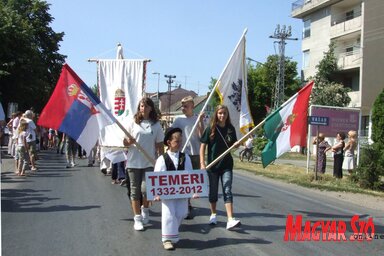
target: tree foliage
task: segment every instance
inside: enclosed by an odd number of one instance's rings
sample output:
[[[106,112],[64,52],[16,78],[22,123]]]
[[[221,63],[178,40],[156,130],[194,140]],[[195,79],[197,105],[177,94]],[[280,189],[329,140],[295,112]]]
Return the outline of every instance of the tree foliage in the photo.
[[[384,89],[378,96],[375,101],[373,105],[372,112],[372,139],[374,142],[380,144],[384,149],[384,128],[383,130],[384,124]]]
[[[371,137],[374,142],[372,145],[366,145],[362,147],[360,161],[359,165],[352,176],[352,180],[357,182],[361,187],[379,190],[383,190],[384,184],[381,180],[381,176],[384,175],[384,129],[383,131],[384,123],[384,89],[378,96],[375,101],[373,105],[372,112],[372,137]]]
[[[263,120],[267,114],[267,109],[272,107],[273,102],[274,92],[278,70],[278,55],[270,55],[264,64],[259,63],[255,66],[249,65],[248,70],[248,98],[252,114],[255,124],[256,124]],[[297,71],[297,62],[291,61],[288,57],[285,60],[285,101],[299,90],[301,83]]]
[[[334,53],[335,46],[333,42],[329,46],[329,50],[325,53],[323,58],[316,67],[317,68],[317,72],[314,78],[315,84],[312,91],[311,99],[311,103],[317,105],[333,106],[344,107],[348,105],[351,100],[348,93],[351,89],[344,87],[344,85],[334,82],[334,75],[338,70],[337,63],[337,59]]]
[[[59,76],[65,56],[58,53],[60,45],[58,44],[63,40],[64,33],[55,33],[49,25],[53,21],[53,17],[49,13],[49,5],[45,1],[35,0],[0,0],[0,85],[0,99],[4,106],[9,102],[17,102],[21,110],[28,108],[32,106],[38,111],[42,109],[49,98]]]

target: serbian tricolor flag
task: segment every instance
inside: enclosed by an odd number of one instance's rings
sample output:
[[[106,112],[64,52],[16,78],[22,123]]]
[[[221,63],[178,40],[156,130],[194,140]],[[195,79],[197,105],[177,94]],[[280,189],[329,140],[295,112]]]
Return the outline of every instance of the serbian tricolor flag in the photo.
[[[262,163],[264,168],[284,153],[292,149],[292,147],[297,145],[302,146],[306,146],[307,132],[307,120],[309,100],[313,85],[313,80],[287,101],[279,108],[267,117],[264,126],[265,135],[268,139],[268,142],[262,152]]]
[[[58,81],[51,97],[42,112],[38,121],[38,125],[45,127],[54,129],[63,132],[78,142],[87,153],[94,147],[99,136],[99,131],[106,126],[114,123],[114,118],[92,91],[67,64],[64,64]]]

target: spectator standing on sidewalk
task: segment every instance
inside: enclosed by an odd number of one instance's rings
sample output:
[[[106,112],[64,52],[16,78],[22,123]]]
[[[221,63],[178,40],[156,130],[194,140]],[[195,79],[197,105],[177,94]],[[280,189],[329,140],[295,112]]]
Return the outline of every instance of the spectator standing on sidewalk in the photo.
[[[203,133],[204,129],[204,125],[203,121],[204,115],[202,114],[199,116],[194,115],[193,111],[194,107],[194,102],[192,96],[187,96],[181,100],[181,108],[184,116],[180,117],[177,117],[171,127],[178,128],[182,129],[182,148],[185,144],[192,131],[192,129],[197,121],[198,119],[198,125],[190,139],[186,147],[184,152],[190,156],[192,164],[192,169],[200,169],[200,158],[199,154],[200,146],[200,139]],[[187,219],[193,219],[192,210],[192,206],[190,200],[188,202],[188,212]]]
[[[313,143],[315,146],[317,142],[318,143],[317,162],[317,171],[320,173],[324,174],[326,170],[326,151],[330,149],[331,147],[325,139],[325,135],[323,133],[319,133],[318,138],[314,138]]]
[[[343,169],[347,170],[350,175],[355,166],[355,160],[354,155],[355,157],[355,152],[357,145],[357,135],[356,131],[350,130],[348,133],[348,139],[349,139],[344,148],[345,155],[343,163]]]
[[[334,159],[333,176],[340,179],[343,177],[342,168],[342,166],[344,158],[343,154],[344,152],[345,143],[344,141],[345,137],[345,133],[341,132],[338,132],[336,136],[336,143],[330,148],[332,151],[334,155]]]

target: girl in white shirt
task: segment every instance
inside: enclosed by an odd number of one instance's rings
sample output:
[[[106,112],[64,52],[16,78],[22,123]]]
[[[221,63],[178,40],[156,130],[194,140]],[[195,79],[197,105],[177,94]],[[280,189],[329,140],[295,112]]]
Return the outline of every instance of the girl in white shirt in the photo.
[[[25,171],[27,164],[27,160],[28,154],[27,156],[28,145],[26,140],[27,134],[26,130],[28,129],[28,123],[24,121],[21,121],[18,129],[17,146],[16,150],[17,154],[17,175],[20,176],[25,176]]]
[[[147,152],[149,156],[155,159],[164,152],[163,141],[164,137],[164,133],[160,124],[158,118],[153,101],[149,98],[143,98],[138,105],[137,112],[134,116],[134,120],[129,125],[127,129],[134,139],[124,138],[124,145],[129,147],[127,157],[126,171],[131,183],[127,187],[130,194],[131,204],[134,215],[134,229],[138,231],[144,230],[144,225],[148,224],[149,220],[149,204],[146,195],[145,172],[153,171],[153,165],[133,144],[137,143]]]

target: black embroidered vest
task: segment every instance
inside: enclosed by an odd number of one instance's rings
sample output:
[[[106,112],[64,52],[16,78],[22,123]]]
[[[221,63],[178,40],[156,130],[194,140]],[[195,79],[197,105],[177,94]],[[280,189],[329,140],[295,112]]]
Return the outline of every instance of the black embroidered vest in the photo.
[[[184,170],[185,160],[185,154],[181,152],[179,152],[178,166],[176,170],[176,168],[172,160],[168,154],[166,153],[163,154],[164,160],[165,160],[165,164],[167,169],[167,171]]]

